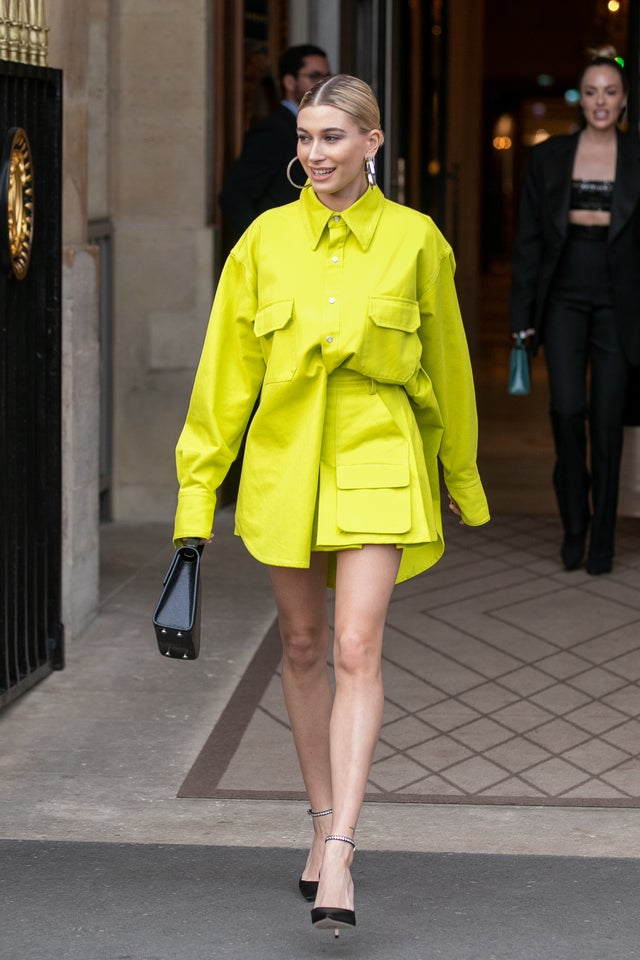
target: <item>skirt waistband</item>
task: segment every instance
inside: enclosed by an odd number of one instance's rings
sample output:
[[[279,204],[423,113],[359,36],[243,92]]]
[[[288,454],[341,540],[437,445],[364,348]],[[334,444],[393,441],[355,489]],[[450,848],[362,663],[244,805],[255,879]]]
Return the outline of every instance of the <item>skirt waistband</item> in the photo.
[[[589,225],[575,224],[569,223],[568,238],[591,241],[606,241],[608,237],[609,227],[606,225]]]

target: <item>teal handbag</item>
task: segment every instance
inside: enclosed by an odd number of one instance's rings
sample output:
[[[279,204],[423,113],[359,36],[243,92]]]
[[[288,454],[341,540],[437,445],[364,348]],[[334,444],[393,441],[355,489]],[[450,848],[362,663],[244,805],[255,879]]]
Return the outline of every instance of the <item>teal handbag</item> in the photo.
[[[512,395],[525,395],[529,393],[531,385],[530,378],[530,367],[529,354],[524,339],[518,334],[515,343],[511,350],[509,368],[508,393]]]

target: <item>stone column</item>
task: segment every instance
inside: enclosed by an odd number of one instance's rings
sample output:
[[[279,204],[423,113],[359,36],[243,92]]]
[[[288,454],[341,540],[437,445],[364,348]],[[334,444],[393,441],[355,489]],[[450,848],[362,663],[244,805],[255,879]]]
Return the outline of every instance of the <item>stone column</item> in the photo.
[[[209,2],[200,0],[120,0],[111,7],[111,65],[110,164],[112,180],[112,221],[114,233],[114,453],[113,516],[120,521],[172,520],[177,492],[173,451],[183,419],[212,301],[214,276],[214,235],[212,225],[210,117]]]
[[[87,5],[73,0],[47,0],[46,13],[49,29],[49,66],[64,70],[63,157],[63,372],[63,477],[63,555],[62,616],[67,640],[74,639],[93,616],[98,602],[98,485],[99,387],[100,378],[98,323],[98,252],[87,244],[87,179],[89,18]]]

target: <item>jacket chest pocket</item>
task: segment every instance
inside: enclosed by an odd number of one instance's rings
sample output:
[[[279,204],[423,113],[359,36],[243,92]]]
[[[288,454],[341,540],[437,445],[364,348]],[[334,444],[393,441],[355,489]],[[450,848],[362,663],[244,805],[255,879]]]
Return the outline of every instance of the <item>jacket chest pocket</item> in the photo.
[[[422,349],[420,340],[417,332],[420,326],[420,313],[418,303],[409,299],[390,297],[370,297],[368,307],[368,314],[361,356],[361,373],[381,382],[406,383],[415,373],[420,365]]]
[[[295,328],[293,322],[293,298],[274,302],[258,310],[254,323],[254,333],[259,338],[266,367],[264,384],[287,381],[292,380],[297,368],[297,348]]]

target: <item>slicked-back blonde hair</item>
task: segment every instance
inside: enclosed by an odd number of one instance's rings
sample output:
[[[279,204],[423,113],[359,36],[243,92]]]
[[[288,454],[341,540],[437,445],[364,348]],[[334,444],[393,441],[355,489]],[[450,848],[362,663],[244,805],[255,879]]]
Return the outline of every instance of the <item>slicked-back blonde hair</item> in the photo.
[[[345,74],[338,74],[318,81],[311,89],[304,94],[299,106],[300,110],[309,106],[331,106],[341,110],[350,116],[357,125],[361,133],[367,133],[374,129],[381,130],[380,113],[379,106],[372,89],[367,83],[355,77]]]

